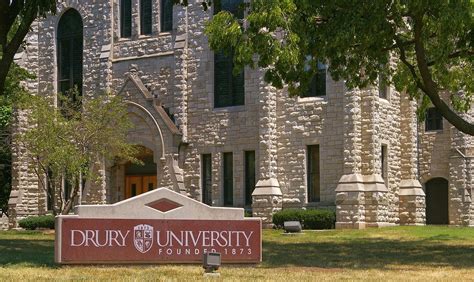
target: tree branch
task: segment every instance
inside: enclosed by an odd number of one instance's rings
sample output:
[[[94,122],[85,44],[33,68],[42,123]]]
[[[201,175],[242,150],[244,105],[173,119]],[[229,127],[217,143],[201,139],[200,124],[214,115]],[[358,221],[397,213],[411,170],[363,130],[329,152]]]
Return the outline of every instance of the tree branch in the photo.
[[[426,58],[424,45],[422,40],[423,14],[418,14],[413,17],[414,25],[415,53],[418,67],[424,88],[420,88],[430,99],[433,104],[446,119],[461,132],[471,135],[474,135],[474,125],[465,120],[457,114],[440,98],[439,94],[438,85],[433,81]]]

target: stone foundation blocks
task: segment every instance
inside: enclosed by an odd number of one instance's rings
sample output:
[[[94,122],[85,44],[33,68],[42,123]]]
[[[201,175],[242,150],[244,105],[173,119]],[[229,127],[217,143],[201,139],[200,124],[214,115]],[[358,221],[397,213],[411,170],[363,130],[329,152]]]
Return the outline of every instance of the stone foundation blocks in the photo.
[[[269,178],[271,179],[259,180],[257,183],[254,191],[252,194],[252,213],[254,217],[258,217],[262,218],[262,228],[273,228],[272,217],[274,213],[281,210],[283,201],[282,193],[278,181],[274,178]]]

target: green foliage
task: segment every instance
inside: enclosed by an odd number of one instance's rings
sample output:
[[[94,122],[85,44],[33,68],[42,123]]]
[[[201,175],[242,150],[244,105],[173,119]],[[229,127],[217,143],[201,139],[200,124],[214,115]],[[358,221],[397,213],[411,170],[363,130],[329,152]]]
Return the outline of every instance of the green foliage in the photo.
[[[66,95],[58,94],[59,108],[53,104],[53,99],[47,97],[24,95],[18,101],[18,108],[28,112],[28,124],[33,126],[21,134],[18,139],[19,143],[29,151],[30,163],[40,179],[46,176],[48,183],[52,189],[43,188],[48,191],[48,196],[56,201],[53,210],[55,214],[68,212],[82,189],[82,184],[79,179],[94,181],[98,180],[97,166],[105,160],[117,157],[127,160],[135,161],[136,148],[126,142],[126,134],[132,125],[129,119],[125,103],[118,97],[105,94],[99,95],[95,98],[82,101],[76,92]],[[64,197],[62,179],[68,182],[73,188],[69,197]]]
[[[32,216],[22,219],[18,222],[19,226],[27,230],[34,230],[40,228],[51,229],[55,229],[55,217],[52,215],[46,215],[42,216]]]
[[[441,107],[444,102],[438,102],[441,93],[448,93],[452,108],[459,112],[467,112],[473,99],[474,86],[474,1],[467,0],[453,1],[437,0],[433,1],[343,0],[330,1],[314,0],[253,0],[246,8],[246,19],[242,21],[226,11],[219,12],[206,26],[205,31],[212,49],[227,52],[233,52],[236,71],[245,66],[265,68],[265,81],[280,89],[287,85],[290,95],[299,95],[308,89],[312,77],[317,73],[317,62],[329,63],[329,71],[335,80],[344,80],[349,88],[361,88],[376,84],[379,73],[383,73],[398,90],[406,90],[415,100],[427,95],[449,121],[464,132],[474,132],[474,124],[461,129],[460,122],[448,116],[450,109]]]
[[[303,229],[331,229],[335,228],[336,215],[334,211],[323,209],[311,209],[307,210],[297,209],[286,209],[273,214],[273,224],[278,228],[283,228],[284,221],[299,221],[302,225]]]

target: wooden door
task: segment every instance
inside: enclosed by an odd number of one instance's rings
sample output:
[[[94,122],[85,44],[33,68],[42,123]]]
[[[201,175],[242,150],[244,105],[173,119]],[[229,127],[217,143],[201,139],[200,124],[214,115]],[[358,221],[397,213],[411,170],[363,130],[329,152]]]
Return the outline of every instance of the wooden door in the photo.
[[[138,175],[136,176],[126,176],[125,179],[125,199],[130,198],[152,190],[156,188],[157,184],[157,179],[156,175],[148,175],[144,176],[142,175]]]
[[[157,179],[156,175],[151,175],[153,176],[143,176],[143,180],[142,182],[143,184],[142,189],[142,193],[150,191],[156,188],[157,184]]]
[[[426,183],[426,224],[449,224],[448,185],[448,180],[441,178],[434,178]]]
[[[126,176],[125,191],[125,198],[129,198],[141,194],[142,186],[142,177],[140,176]]]

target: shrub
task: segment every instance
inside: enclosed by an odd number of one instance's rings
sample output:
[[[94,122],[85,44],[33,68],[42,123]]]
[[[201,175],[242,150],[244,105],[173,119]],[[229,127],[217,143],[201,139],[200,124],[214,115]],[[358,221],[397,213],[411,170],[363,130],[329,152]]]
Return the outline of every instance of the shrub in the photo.
[[[43,216],[34,216],[28,217],[23,219],[18,222],[19,226],[25,229],[30,230],[34,230],[38,228],[42,228],[53,229],[55,228],[55,217],[52,215],[45,215]]]
[[[278,212],[273,215],[273,224],[278,228],[283,228],[284,221],[299,221],[302,225],[302,229],[333,229],[335,226],[336,217],[334,211],[323,209],[311,209],[307,210],[291,209],[287,209]]]

